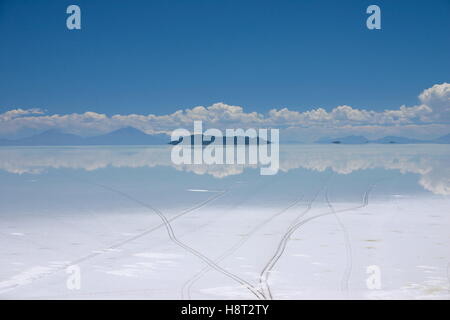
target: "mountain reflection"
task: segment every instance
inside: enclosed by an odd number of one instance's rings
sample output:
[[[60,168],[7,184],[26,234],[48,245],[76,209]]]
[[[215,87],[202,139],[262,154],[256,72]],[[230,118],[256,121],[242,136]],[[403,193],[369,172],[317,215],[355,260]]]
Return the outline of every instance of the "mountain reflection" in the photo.
[[[419,175],[419,183],[423,188],[437,194],[450,196],[450,146],[440,145],[370,145],[358,146],[304,145],[281,145],[280,150],[280,172],[286,172],[300,168],[321,172],[329,170],[342,175],[347,175],[357,171],[372,169],[397,170],[402,173],[411,173]],[[0,169],[15,174],[43,174],[49,169],[80,169],[91,171],[106,168],[133,168],[167,166],[179,171],[190,172],[200,175],[206,174],[218,178],[242,174],[247,168],[256,168],[256,165],[174,165],[170,158],[171,146],[152,146],[150,147],[97,147],[37,148],[33,147],[27,148],[0,148]]]

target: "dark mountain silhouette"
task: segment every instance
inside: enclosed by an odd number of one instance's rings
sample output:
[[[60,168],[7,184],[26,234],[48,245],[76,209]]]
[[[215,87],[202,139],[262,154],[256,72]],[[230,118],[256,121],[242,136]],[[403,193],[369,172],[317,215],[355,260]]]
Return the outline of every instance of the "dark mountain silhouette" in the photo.
[[[348,136],[340,138],[322,138],[316,141],[316,143],[323,144],[328,144],[332,143],[337,144],[365,144],[369,142],[370,141],[366,138],[362,136],[357,136],[351,135],[353,136]]]
[[[370,143],[389,144],[396,144],[394,143],[401,144],[406,144],[423,143],[424,141],[416,139],[407,138],[403,137],[391,136],[387,136],[382,138],[374,140],[371,140]]]
[[[267,141],[258,137],[250,139],[250,138],[246,136],[243,141],[237,137],[228,138],[227,142],[227,137],[223,137],[222,144],[226,145],[227,144],[232,144],[236,145],[241,144],[249,145],[252,144],[257,145],[265,143],[266,144],[270,144],[270,141]],[[193,145],[196,135],[192,135],[189,137],[182,137],[177,141],[170,141],[169,144],[175,145],[180,144],[184,144]],[[202,140],[202,145],[205,146],[210,144],[214,142],[216,137],[213,136],[197,135],[198,138]],[[189,141],[191,142],[186,142]]]
[[[429,143],[450,144],[450,134],[438,138],[431,140],[420,140],[411,138],[394,136],[388,136],[378,139],[373,140],[369,140],[362,136],[350,136],[339,138],[321,138],[314,143],[327,144],[364,144],[368,143],[381,144],[410,144]]]

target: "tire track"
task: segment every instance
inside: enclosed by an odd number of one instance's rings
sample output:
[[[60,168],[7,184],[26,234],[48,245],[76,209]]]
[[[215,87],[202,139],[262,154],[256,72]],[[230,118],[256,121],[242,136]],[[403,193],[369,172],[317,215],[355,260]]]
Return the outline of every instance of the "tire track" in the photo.
[[[145,236],[158,229],[164,226],[164,222],[158,225],[146,230],[139,234],[121,241],[101,250],[92,253],[85,256],[53,268],[51,271],[40,276],[35,277],[32,282],[45,278],[65,269],[72,265],[80,264],[86,261],[99,256],[107,252],[118,248],[130,242],[138,239]],[[189,213],[202,208],[207,205],[211,202],[221,197],[230,191],[228,190],[223,190],[217,194],[208,198],[196,205],[183,211],[175,216],[168,219],[170,222]],[[20,286],[19,284],[6,287],[3,291],[8,291],[16,288]],[[88,183],[100,187],[105,188],[106,186],[89,182]]]
[[[223,190],[225,191],[221,191],[216,195],[209,198],[195,206],[185,210],[178,214],[168,219],[167,220],[169,223],[189,213],[199,209],[207,205],[217,199],[220,198],[230,191],[228,190]],[[128,243],[143,237],[164,226],[164,222],[147,230],[137,235],[133,236],[110,247],[107,249],[115,249]]]
[[[329,215],[334,213],[332,212],[326,212],[306,219],[297,223],[291,227],[289,229],[285,234],[281,240],[276,252],[272,258],[266,265],[261,273],[260,282],[264,284],[265,289],[267,290],[267,297],[270,299],[273,299],[272,293],[268,284],[268,279],[270,275],[270,271],[274,268],[276,264],[284,252],[288,241],[292,234],[301,226],[317,218]],[[356,210],[368,206],[368,199],[370,191],[372,190],[374,185],[371,185],[366,191],[363,197],[363,204],[358,206],[346,209],[336,210],[335,213],[339,213],[344,212]],[[264,296],[266,296],[264,292]]]
[[[210,259],[195,249],[186,244],[182,242],[177,238],[169,221],[160,210],[137,199],[119,190],[117,190],[107,186],[103,186],[104,188],[109,190],[120,195],[145,207],[157,214],[162,221],[169,237],[176,245],[188,252],[194,255],[200,259],[209,266],[224,275],[245,287],[254,295],[259,299],[263,299],[264,298],[256,288],[251,284],[245,280],[226,270],[221,267],[215,263]]]
[[[325,197],[327,204],[334,216],[344,236],[344,241],[346,249],[346,264],[342,280],[341,281],[341,290],[347,292],[348,292],[349,288],[349,280],[351,275],[353,263],[352,250],[350,238],[349,234],[345,226],[339,216],[336,212],[328,197],[328,187],[325,193]]]
[[[197,232],[201,229],[211,224],[212,223],[217,223],[218,219],[220,219],[220,217],[217,219],[212,219],[185,232],[181,234],[181,236],[185,236],[185,235]],[[256,196],[257,194],[254,193],[250,195],[245,197],[245,198],[230,206],[226,211],[231,211],[237,208]],[[269,180],[272,182],[265,182],[261,188],[255,188],[255,190],[260,191],[265,189],[270,186],[272,186],[280,182],[277,180],[273,178],[273,179]]]
[[[311,210],[313,203],[322,189],[324,187],[320,188],[308,202],[306,208],[297,216],[281,239],[273,256],[269,260],[263,268],[260,274],[259,283],[260,289],[265,298],[272,299],[271,293],[268,284],[268,280],[269,274],[283,253],[290,237],[290,233],[289,233],[293,226],[295,226],[298,221]]]
[[[298,198],[294,200],[291,204],[279,212],[273,215],[268,219],[262,222],[256,226],[242,239],[217,258],[214,262],[218,264],[232,254],[248,241],[252,235],[268,223],[277,217],[281,215],[296,205],[304,199],[303,195]],[[193,285],[199,280],[207,273],[212,269],[206,266],[190,279],[185,282],[181,290],[181,295],[183,300],[187,296],[187,299],[191,299],[190,291]],[[184,293],[186,290],[186,294]]]

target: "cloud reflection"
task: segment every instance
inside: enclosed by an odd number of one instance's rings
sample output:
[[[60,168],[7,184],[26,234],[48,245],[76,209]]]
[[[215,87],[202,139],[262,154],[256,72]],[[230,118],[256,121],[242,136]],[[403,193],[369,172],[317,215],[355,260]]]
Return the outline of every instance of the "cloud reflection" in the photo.
[[[347,146],[313,145],[285,145],[280,147],[280,172],[286,172],[300,168],[321,172],[329,170],[342,175],[347,175],[357,171],[372,169],[396,170],[402,173],[412,173],[420,175],[419,184],[425,189],[440,195],[450,195],[450,146],[440,145],[383,145]],[[91,171],[107,168],[135,168],[164,166],[173,168],[179,171],[188,172],[200,175],[209,175],[218,178],[242,174],[247,168],[257,168],[253,165],[175,165],[170,160],[170,146],[154,146],[150,147],[78,147],[56,148],[0,148],[0,169],[15,174],[41,174],[50,169],[80,169]]]

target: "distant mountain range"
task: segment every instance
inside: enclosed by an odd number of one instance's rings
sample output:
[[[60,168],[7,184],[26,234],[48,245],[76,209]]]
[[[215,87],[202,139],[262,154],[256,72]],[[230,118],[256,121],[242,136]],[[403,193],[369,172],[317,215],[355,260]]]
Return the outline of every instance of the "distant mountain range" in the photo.
[[[132,127],[128,127],[119,129],[106,134],[90,137],[83,137],[76,135],[67,133],[57,130],[50,130],[28,137],[14,140],[0,139],[0,146],[78,146],[101,145],[163,145],[170,144],[174,145],[182,142],[181,140],[176,142],[171,142],[169,136],[165,134],[160,134],[150,135]],[[386,144],[403,144],[426,143],[450,144],[450,134],[431,140],[420,140],[402,137],[390,136],[374,140],[369,140],[362,136],[349,136],[338,138],[322,138],[314,143],[325,144],[365,144],[369,143]],[[243,141],[247,146],[250,142],[258,144],[271,143],[256,137],[255,141],[247,138]],[[203,145],[207,145],[212,142],[210,137],[203,136]],[[194,139],[194,135],[190,135],[191,143]],[[239,143],[235,137],[234,144]],[[224,144],[227,144],[224,138]]]
[[[443,136],[432,141],[434,141],[434,143],[449,144],[450,142],[450,134]]]
[[[349,136],[338,138],[321,138],[314,143],[325,144],[365,144],[369,143],[380,144],[412,144],[427,143],[446,144],[450,144],[450,134],[431,140],[421,140],[403,137],[391,136],[387,136],[379,139],[373,140],[369,140],[363,136]]]
[[[132,127],[128,127],[119,129],[106,134],[90,137],[82,137],[77,135],[65,133],[54,129],[46,131],[36,135],[20,139],[12,140],[0,139],[0,146],[78,146],[101,145],[161,145],[170,144],[175,145],[183,142],[181,137],[179,141],[171,142],[169,136],[165,134],[160,134],[150,135]],[[252,139],[245,137],[244,143],[247,145],[251,142],[257,144],[265,142],[268,143],[267,141],[258,138]],[[203,141],[203,145],[207,145],[213,142],[215,137],[202,136]],[[190,139],[192,144],[195,136],[191,135]],[[234,144],[240,143],[235,136]],[[226,144],[226,139],[224,136],[223,144]]]
[[[77,135],[64,133],[58,130],[49,130],[42,133],[25,138],[14,140],[0,140],[0,146],[71,146],[94,145],[150,145],[167,144],[170,140],[169,136],[163,134],[149,135],[139,130],[132,127],[126,127],[106,134],[90,137],[81,137]]]

